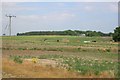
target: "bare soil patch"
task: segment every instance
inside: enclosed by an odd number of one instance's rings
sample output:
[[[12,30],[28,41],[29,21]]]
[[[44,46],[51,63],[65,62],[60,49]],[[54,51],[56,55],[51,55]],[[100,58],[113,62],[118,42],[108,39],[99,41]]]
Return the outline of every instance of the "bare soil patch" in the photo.
[[[56,67],[57,66],[57,62],[53,60],[45,59],[37,59],[37,62],[35,64],[46,66]],[[24,59],[24,62],[27,63],[33,62],[32,59]]]

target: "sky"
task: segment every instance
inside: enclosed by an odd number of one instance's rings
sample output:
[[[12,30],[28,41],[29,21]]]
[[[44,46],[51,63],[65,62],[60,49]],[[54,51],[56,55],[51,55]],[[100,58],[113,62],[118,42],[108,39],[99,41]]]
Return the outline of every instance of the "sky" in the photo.
[[[107,33],[109,32],[113,32],[114,30],[118,25],[118,3],[116,2],[3,2],[2,5],[2,32],[8,34],[8,28],[5,27],[9,24],[8,17],[4,16],[7,14],[8,15],[15,15],[16,17],[17,18],[12,18],[12,35],[16,35],[18,33],[33,31],[57,31],[70,30],[68,29],[75,30],[80,30],[87,31],[85,30],[99,31]]]
[[[0,0],[3,2],[119,2],[119,0]]]

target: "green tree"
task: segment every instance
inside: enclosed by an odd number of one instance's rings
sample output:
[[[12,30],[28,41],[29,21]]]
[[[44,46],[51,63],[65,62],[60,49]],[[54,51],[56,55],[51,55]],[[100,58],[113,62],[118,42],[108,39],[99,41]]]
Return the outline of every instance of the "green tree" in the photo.
[[[75,31],[69,30],[65,30],[67,31],[63,31],[68,35],[76,35]]]
[[[115,29],[113,35],[113,39],[115,42],[119,42],[120,40],[120,25],[119,27],[115,27],[117,28]]]

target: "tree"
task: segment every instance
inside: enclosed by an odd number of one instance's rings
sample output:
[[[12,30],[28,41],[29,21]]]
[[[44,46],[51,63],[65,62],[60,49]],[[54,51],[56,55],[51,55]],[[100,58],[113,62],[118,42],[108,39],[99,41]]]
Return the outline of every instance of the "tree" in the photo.
[[[115,30],[114,31],[113,36],[113,40],[116,42],[120,42],[120,25],[118,28],[117,26]]]
[[[74,31],[70,30],[65,30],[67,31],[63,31],[68,35],[76,35],[76,33]]]

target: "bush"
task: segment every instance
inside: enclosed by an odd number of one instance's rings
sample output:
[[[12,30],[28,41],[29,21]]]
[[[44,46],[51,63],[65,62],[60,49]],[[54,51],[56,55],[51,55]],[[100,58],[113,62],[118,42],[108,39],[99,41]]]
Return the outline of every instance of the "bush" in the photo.
[[[20,57],[15,57],[14,59],[14,63],[15,62],[20,64],[24,62],[23,61]]]
[[[18,48],[18,50],[26,50],[26,48]]]
[[[79,46],[78,50],[80,51],[81,49]]]
[[[21,56],[14,56],[10,55],[10,57],[15,63],[19,63],[19,64],[23,63],[23,59],[22,61]]]
[[[116,42],[119,42],[120,40],[120,26],[118,27],[114,30],[113,36],[113,40]]]
[[[106,49],[107,52],[110,52],[110,49]]]

